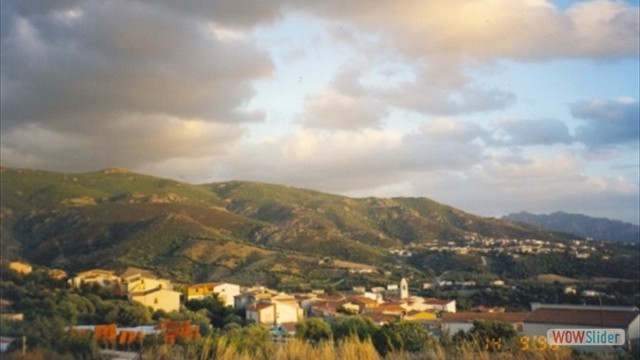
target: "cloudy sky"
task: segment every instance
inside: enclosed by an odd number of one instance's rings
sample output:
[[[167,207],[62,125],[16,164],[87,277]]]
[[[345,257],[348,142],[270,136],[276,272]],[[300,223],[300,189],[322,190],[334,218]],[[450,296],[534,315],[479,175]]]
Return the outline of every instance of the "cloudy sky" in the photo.
[[[495,216],[525,210],[542,214],[562,210],[638,223],[640,202],[639,145],[639,1],[574,0],[279,0],[219,1],[129,0],[91,1],[3,0],[1,16],[1,160],[4,165],[62,171],[90,171],[118,165],[135,171],[195,183],[243,179],[285,184],[352,196],[424,196],[480,215]]]

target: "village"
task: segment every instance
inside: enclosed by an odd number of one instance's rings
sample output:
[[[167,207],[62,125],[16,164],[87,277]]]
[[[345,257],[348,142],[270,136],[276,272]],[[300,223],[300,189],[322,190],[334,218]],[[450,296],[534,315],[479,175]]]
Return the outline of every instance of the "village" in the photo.
[[[449,241],[435,240],[417,245],[412,243],[401,249],[393,249],[388,252],[403,257],[412,257],[416,251],[424,250],[428,251],[451,252],[462,255],[471,254],[477,254],[498,253],[517,258],[525,254],[539,254],[562,253],[567,252],[576,258],[581,259],[587,259],[596,254],[601,255],[602,260],[610,260],[610,255],[606,252],[605,247],[601,244],[590,239],[584,240],[575,239],[565,243],[557,241],[552,242],[536,239],[522,239],[500,238],[483,237],[477,234],[465,235],[462,240],[454,241]]]
[[[243,311],[246,323],[259,324],[268,329],[274,341],[295,337],[296,325],[308,318],[319,318],[328,323],[342,316],[356,315],[369,319],[379,326],[395,321],[404,321],[419,324],[425,328],[436,338],[471,331],[475,321],[497,321],[510,324],[522,338],[534,344],[547,335],[547,329],[576,327],[624,329],[627,347],[640,340],[640,315],[637,307],[551,304],[532,303],[530,312],[506,312],[504,307],[477,306],[466,312],[458,312],[455,300],[412,295],[407,278],[399,279],[398,283],[375,288],[355,287],[349,291],[337,291],[327,292],[320,289],[302,293],[286,293],[258,285],[246,287],[226,282],[212,282],[189,284],[173,284],[170,280],[159,278],[152,271],[130,267],[120,272],[101,269],[86,270],[66,279],[68,286],[75,290],[84,287],[98,287],[141,304],[155,312],[171,313],[182,311],[185,302],[215,297],[226,307]],[[75,325],[73,331],[90,331],[97,340],[108,339],[124,342],[133,342],[150,335],[164,335],[170,344],[181,337],[200,339],[200,330],[187,322],[160,321],[156,324],[134,327],[124,327],[113,324]],[[10,265],[15,272],[27,273],[31,270],[28,264],[15,262]],[[67,278],[61,270],[51,271],[50,275],[59,279]],[[2,317],[20,321],[20,315],[3,313]]]

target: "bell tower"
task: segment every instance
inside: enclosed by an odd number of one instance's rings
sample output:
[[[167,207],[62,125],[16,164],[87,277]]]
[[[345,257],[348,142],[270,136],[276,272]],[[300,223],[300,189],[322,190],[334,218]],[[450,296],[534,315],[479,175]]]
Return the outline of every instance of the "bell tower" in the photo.
[[[407,299],[409,296],[408,283],[406,279],[404,278],[402,278],[400,284],[400,298],[403,299]]]

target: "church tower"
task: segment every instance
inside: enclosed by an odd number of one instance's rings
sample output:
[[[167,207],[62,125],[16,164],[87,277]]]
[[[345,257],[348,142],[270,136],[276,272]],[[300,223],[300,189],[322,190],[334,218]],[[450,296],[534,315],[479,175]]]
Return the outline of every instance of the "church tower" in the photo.
[[[400,298],[403,299],[407,299],[409,296],[408,283],[405,278],[402,278],[400,284]]]

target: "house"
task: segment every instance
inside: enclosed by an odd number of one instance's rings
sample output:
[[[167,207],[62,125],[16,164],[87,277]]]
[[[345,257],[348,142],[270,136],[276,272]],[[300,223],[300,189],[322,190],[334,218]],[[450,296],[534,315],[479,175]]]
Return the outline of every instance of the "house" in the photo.
[[[67,274],[64,270],[58,269],[50,269],[49,271],[48,269],[48,274],[52,279],[57,280],[63,280],[67,278]]]
[[[138,291],[129,293],[129,299],[140,303],[146,306],[153,308],[154,311],[161,310],[166,312],[177,311],[180,309],[180,299],[181,293],[179,292],[163,288],[157,288],[143,291]]]
[[[358,306],[358,311],[360,312],[364,310],[365,309],[369,309],[374,308],[378,305],[378,301],[364,296],[360,296],[352,298],[351,299],[351,303],[352,303]]]
[[[69,279],[69,284],[73,287],[78,288],[83,285],[97,285],[113,291],[120,291],[120,286],[121,278],[116,275],[114,271],[99,269],[92,269],[78,273],[75,277]]]
[[[202,283],[190,285],[187,289],[187,300],[200,299],[210,296],[217,295],[219,300],[221,300],[224,305],[228,307],[235,307],[235,302],[234,298],[240,294],[240,286],[234,284],[222,282],[212,282],[210,283]]]
[[[456,300],[451,300],[431,298],[424,299],[424,304],[427,310],[441,311],[443,312],[456,313]]]
[[[473,327],[473,323],[475,320],[496,321],[506,322],[512,325],[516,331],[523,331],[523,321],[529,314],[529,312],[516,312],[512,313],[504,312],[495,312],[491,313],[487,312],[480,313],[476,312],[466,312],[464,313],[444,313],[442,316],[441,323],[442,331],[447,332],[452,335],[460,331],[468,332]]]
[[[462,287],[476,287],[477,285],[477,283],[475,281],[471,280],[466,280],[468,281],[463,281],[461,284]]]
[[[274,303],[259,303],[249,306],[246,310],[246,318],[249,320],[253,320],[259,324],[265,324],[274,325],[286,323],[296,323],[302,320],[302,309],[285,303],[272,302]]]
[[[31,265],[27,263],[21,262],[10,262],[9,267],[11,269],[18,273],[25,275],[31,273],[33,269]]]
[[[246,319],[255,321],[258,324],[276,324],[275,317],[275,304],[269,303],[264,303],[260,304],[253,304],[246,308]]]
[[[169,280],[159,278],[149,271],[141,269],[130,267],[120,275],[122,292],[126,294],[137,292],[142,292],[158,288],[172,290],[173,286]]]
[[[533,303],[531,314],[524,319],[523,330],[525,335],[532,336],[538,335],[546,337],[548,329],[595,328],[625,329],[625,341],[636,342],[640,340],[640,314],[638,308],[634,307],[606,306],[568,305],[545,304]],[[598,351],[600,347],[590,347],[580,346],[580,350],[591,351]]]
[[[257,302],[268,302],[273,296],[277,295],[277,292],[261,287],[255,287],[257,288],[252,288],[238,294],[233,297],[234,301],[234,308],[239,309],[245,309],[251,305]]]
[[[567,285],[569,286],[565,286],[564,290],[564,294],[571,295],[576,295],[577,293],[577,286],[573,285]]]
[[[328,297],[324,298],[319,298],[307,300],[302,302],[302,307],[308,314],[326,319],[330,319],[342,315],[342,314],[337,311],[341,306],[349,302],[343,297]]]
[[[584,297],[597,297],[602,295],[603,294],[595,290],[584,290],[581,292],[581,296]]]
[[[368,309],[367,308],[366,313],[373,313],[371,312],[379,313],[387,315],[391,315],[400,316],[405,314],[407,310],[400,304],[396,303],[384,303],[374,308]]]

